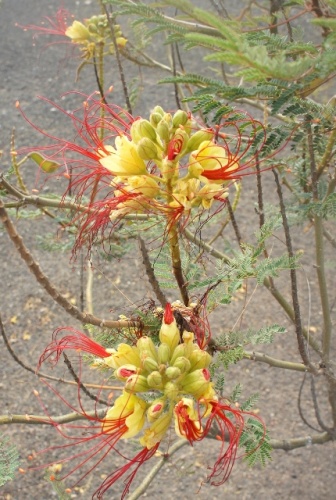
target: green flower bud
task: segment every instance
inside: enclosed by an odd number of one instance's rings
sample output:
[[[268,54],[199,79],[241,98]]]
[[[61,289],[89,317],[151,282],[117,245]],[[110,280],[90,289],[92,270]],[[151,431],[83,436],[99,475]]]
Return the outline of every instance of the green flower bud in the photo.
[[[178,110],[174,115],[172,121],[173,127],[176,128],[180,126],[180,125],[184,125],[187,123],[188,119],[188,115],[185,111],[181,110]]]
[[[143,366],[146,371],[149,372],[157,371],[159,367],[158,363],[152,358],[148,356],[149,357],[146,357],[143,363]]]
[[[174,363],[173,366],[178,368],[181,372],[181,373],[185,373],[189,372],[190,368],[190,362],[186,357],[182,356],[180,357],[178,357]]]
[[[186,348],[185,344],[179,344],[175,349],[173,352],[170,362],[170,364],[174,366],[177,359],[181,357],[185,357],[186,349]]]
[[[135,375],[131,375],[127,380],[125,384],[125,388],[124,388],[126,392],[134,393],[139,392],[144,392],[148,391],[149,388],[146,377],[142,375],[136,374]]]
[[[132,124],[130,132],[132,140],[136,143],[138,143],[141,139],[146,137],[147,138],[155,142],[156,142],[157,137],[156,132],[154,128],[148,120],[142,119],[138,119]]]
[[[163,387],[162,382],[162,378],[161,374],[157,371],[154,371],[150,373],[147,378],[147,382],[149,387],[157,389],[161,389]]]
[[[188,141],[185,153],[186,153],[197,150],[201,143],[205,141],[210,141],[212,140],[214,136],[214,132],[207,130],[199,130],[192,135]]]
[[[137,347],[139,350],[141,355],[143,351],[150,353],[150,357],[154,359],[155,360],[157,360],[157,351],[156,347],[151,338],[147,336],[142,336],[144,337],[139,338],[137,342]]]
[[[157,127],[157,131],[161,139],[165,142],[169,142],[170,136],[170,129],[168,124],[165,120],[161,120],[158,124]]]
[[[179,368],[170,366],[170,367],[167,368],[165,373],[168,379],[172,380],[177,379],[181,374],[181,370],[180,372]]]
[[[161,343],[158,348],[158,360],[159,364],[165,364],[169,362],[171,353],[170,347],[165,343]]]
[[[190,365],[190,371],[195,371],[193,370],[207,368],[211,362],[212,358],[210,354],[207,352],[200,349],[194,349],[189,356]]]
[[[182,390],[192,395],[197,399],[198,399],[207,393],[211,384],[210,379],[210,375],[207,369],[199,369],[187,374],[181,382]]]
[[[165,114],[165,112],[161,106],[157,105],[158,106],[155,106],[152,113],[159,113],[157,114],[161,115],[161,119]]]
[[[165,385],[164,389],[164,393],[169,399],[174,400],[177,398],[179,392],[179,388],[178,387],[175,383],[171,382],[167,382]]]
[[[158,113],[151,113],[150,118],[150,123],[156,128],[158,124],[162,119],[162,115]]]
[[[138,141],[137,147],[137,151],[140,157],[144,160],[152,160],[157,158],[158,156],[158,150],[153,141],[146,137],[144,137]]]

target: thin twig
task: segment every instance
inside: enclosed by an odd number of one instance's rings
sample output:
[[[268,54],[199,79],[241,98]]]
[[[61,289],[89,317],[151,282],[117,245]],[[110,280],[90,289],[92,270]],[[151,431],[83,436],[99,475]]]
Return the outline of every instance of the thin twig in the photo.
[[[101,410],[91,411],[86,412],[84,415],[74,412],[56,417],[51,418],[45,415],[31,415],[27,414],[23,415],[18,414],[0,415],[0,425],[13,424],[43,425],[47,425],[64,424],[79,420],[85,420],[89,417],[96,417],[100,419],[104,417],[106,413],[106,408]]]
[[[105,105],[109,105],[108,104],[106,100],[103,87],[100,79],[98,73],[97,63],[95,55],[93,55],[93,62],[95,77],[98,88],[102,101]]]
[[[311,425],[307,420],[303,413],[302,406],[301,401],[302,403],[302,398],[303,390],[306,380],[306,374],[307,376],[306,372],[305,374],[300,385],[300,387],[298,395],[298,401],[297,399],[298,405],[298,409],[301,420],[303,421],[305,425],[315,431],[320,432],[322,431]]]
[[[331,433],[334,431],[333,430],[325,425],[321,417],[318,404],[316,390],[315,385],[315,381],[313,376],[311,376],[311,390],[314,407],[316,419],[321,428],[322,429],[327,432]]]
[[[74,379],[77,384],[88,397],[98,403],[108,406],[110,404],[105,400],[103,400],[97,397],[88,390],[85,386],[80,380],[75,371],[68,357],[64,351],[63,352],[64,361],[70,373]]]
[[[236,237],[238,243],[241,248],[242,242],[242,237],[236,220],[234,215],[234,211],[233,210],[230,202],[228,198],[226,201],[226,206],[227,204],[228,211],[231,221]]]
[[[298,296],[297,278],[295,269],[290,269],[292,297],[294,316],[294,321],[299,351],[304,364],[315,374],[316,370],[309,359],[303,333],[299,301]],[[282,191],[277,172],[274,169],[273,172],[275,179],[279,201],[285,236],[287,249],[289,258],[293,260],[294,255],[288,222],[287,219],[283,197]]]
[[[142,238],[138,235],[139,244],[143,262],[148,279],[153,290],[162,307],[164,308],[168,301],[160,287],[159,283],[155,275],[154,270],[151,264],[146,246]]]
[[[51,376],[41,371],[37,371],[32,368],[23,362],[17,354],[13,350],[8,339],[2,320],[0,313],[0,331],[4,341],[6,347],[9,353],[16,362],[23,368],[38,377],[42,379],[46,379],[64,383],[70,385],[78,385],[77,382],[70,380],[64,379],[59,377]],[[122,388],[118,386],[110,386],[95,384],[87,383],[83,383],[87,387],[98,389],[117,390],[121,390]]]
[[[121,81],[126,104],[127,110],[132,115],[132,108],[130,100],[125,76],[122,64],[121,59],[120,53],[116,38],[115,31],[114,21],[112,15],[112,7],[110,4],[110,10],[108,10],[107,5],[101,1],[101,5],[106,15],[110,29],[112,41],[113,43],[115,54],[119,72],[120,79]]]
[[[263,353],[251,351],[245,351],[243,355],[244,358],[254,361],[262,362],[267,364],[271,366],[280,368],[303,372],[308,371],[305,365],[301,363],[297,363],[279,359],[269,356]]]
[[[329,297],[326,279],[323,230],[323,221],[321,216],[315,213],[314,218],[315,242],[316,271],[318,279],[323,319],[322,350],[323,350],[323,361],[327,366],[329,363],[331,342],[332,326],[330,312]],[[319,201],[318,186],[318,177],[314,151],[312,129],[308,119],[306,123],[307,133],[307,139],[311,173],[313,202],[318,203]]]
[[[169,449],[168,453],[166,453],[162,456],[140,484],[128,498],[128,500],[137,500],[141,495],[145,493],[148,487],[151,483],[160,470],[168,461],[171,456],[182,447],[189,444],[189,440],[181,439],[172,445]]]
[[[325,432],[320,434],[311,436],[307,436],[299,438],[285,439],[281,440],[271,439],[270,444],[273,449],[282,449],[288,451],[302,447],[310,446],[313,444],[323,444],[334,439],[329,433]]]
[[[101,319],[87,313],[83,313],[75,306],[65,298],[49,280],[45,274],[42,271],[39,265],[34,259],[24,244],[22,239],[17,232],[4,207],[2,200],[0,200],[0,219],[3,223],[6,230],[16,249],[30,270],[34,275],[36,279],[43,287],[53,299],[56,302],[68,313],[81,322],[85,324],[90,324],[101,327],[118,329],[123,328],[130,328],[139,327],[139,322],[135,321],[123,321],[119,320],[115,321]]]

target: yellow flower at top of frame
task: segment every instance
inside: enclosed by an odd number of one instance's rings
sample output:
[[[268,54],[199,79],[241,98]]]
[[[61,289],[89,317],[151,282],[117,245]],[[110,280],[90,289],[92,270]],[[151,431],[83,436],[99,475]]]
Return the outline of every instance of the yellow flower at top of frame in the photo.
[[[91,36],[89,31],[85,25],[80,22],[76,20],[75,20],[72,25],[67,28],[65,32],[65,35],[69,37],[74,43],[83,43],[87,42],[91,40]]]

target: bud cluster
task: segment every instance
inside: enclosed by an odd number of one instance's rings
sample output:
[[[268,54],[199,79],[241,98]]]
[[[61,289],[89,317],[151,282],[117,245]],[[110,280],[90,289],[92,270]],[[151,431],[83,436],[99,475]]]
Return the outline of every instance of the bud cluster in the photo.
[[[82,22],[76,20],[65,30],[65,35],[70,38],[73,43],[82,45],[83,57],[86,59],[90,59],[94,56],[98,45],[103,46],[110,53],[114,54],[114,44],[111,38],[111,30],[106,15],[95,15],[88,19],[86,19]],[[120,25],[114,24],[114,34],[116,42],[119,47],[124,47],[127,41],[122,35]]]
[[[115,139],[115,146],[106,145],[100,153],[100,163],[114,175],[113,185],[117,186],[115,197],[121,201],[115,205],[115,213],[111,213],[112,217],[135,212],[148,212],[168,215],[173,211],[189,212],[194,206],[209,210],[215,200],[224,201],[227,194],[226,184],[230,177],[228,173],[236,170],[240,167],[226,147],[214,143],[215,133],[212,129],[195,130],[195,125],[190,114],[180,109],[174,114],[167,113],[159,106],[155,106],[148,120],[141,118],[136,119],[132,124],[129,138],[122,134]]]
[[[123,395],[119,397],[107,415],[107,420],[113,416],[120,404],[120,397],[129,407],[128,398],[142,410],[143,418],[141,428],[145,426],[144,433],[139,442],[150,448],[160,441],[170,425],[173,417],[179,421],[179,413],[175,410],[181,406],[181,401],[187,401],[187,405],[193,409],[194,402],[215,400],[215,395],[208,369],[212,357],[195,343],[193,333],[184,331],[181,338],[170,304],[167,304],[164,314],[159,334],[160,343],[157,347],[149,336],[139,338],[135,347],[121,343],[116,350],[111,349],[109,357],[104,358],[104,363],[114,369],[114,376],[124,383]],[[137,432],[141,430],[137,425]],[[197,422],[201,419],[195,417]]]

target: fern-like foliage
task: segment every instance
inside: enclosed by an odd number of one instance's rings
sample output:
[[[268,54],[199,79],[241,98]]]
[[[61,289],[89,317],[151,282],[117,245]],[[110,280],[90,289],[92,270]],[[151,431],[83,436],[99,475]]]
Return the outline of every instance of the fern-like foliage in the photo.
[[[270,442],[269,434],[265,430],[263,424],[258,420],[252,417],[248,419],[248,420],[240,439],[240,446],[244,448],[246,453],[244,459],[250,467],[258,463],[265,467],[267,461],[271,460],[271,453],[272,449]]]
[[[19,454],[17,449],[15,445],[11,443],[9,438],[7,436],[0,434],[0,486],[2,486],[7,482],[13,479],[15,475],[15,473],[19,466]]]

